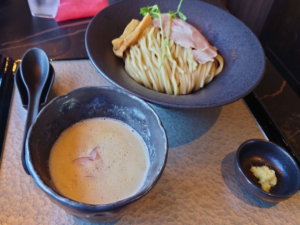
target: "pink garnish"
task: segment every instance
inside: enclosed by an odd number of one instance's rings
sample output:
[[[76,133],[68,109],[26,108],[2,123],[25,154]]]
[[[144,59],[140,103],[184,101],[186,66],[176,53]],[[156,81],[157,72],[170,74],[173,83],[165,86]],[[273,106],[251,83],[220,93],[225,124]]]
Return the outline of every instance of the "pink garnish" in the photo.
[[[73,162],[78,165],[85,166],[88,161],[92,161],[92,158],[90,157],[82,157],[80,158],[74,159]]]
[[[95,160],[97,156],[97,152],[94,150],[92,150],[91,155],[90,153],[92,160]]]
[[[98,151],[101,151],[101,148],[98,146],[94,148],[90,154],[90,157],[81,157],[73,160],[73,162],[79,165],[84,166],[85,166],[88,161],[92,161],[100,159],[100,157]]]
[[[98,151],[101,151],[101,148],[98,146],[94,148],[90,154],[93,160],[101,158],[100,157]]]

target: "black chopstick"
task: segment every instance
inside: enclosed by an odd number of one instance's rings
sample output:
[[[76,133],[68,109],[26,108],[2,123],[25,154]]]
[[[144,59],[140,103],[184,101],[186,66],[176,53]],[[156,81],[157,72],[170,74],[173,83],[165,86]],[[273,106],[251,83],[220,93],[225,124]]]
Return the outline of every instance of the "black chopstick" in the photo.
[[[14,83],[14,76],[13,71],[14,63],[12,59],[7,57],[2,60],[1,54],[0,56],[0,88],[0,165],[1,165],[4,146],[7,128],[8,120],[10,112],[12,96]],[[1,63],[2,61],[2,65],[1,67]]]

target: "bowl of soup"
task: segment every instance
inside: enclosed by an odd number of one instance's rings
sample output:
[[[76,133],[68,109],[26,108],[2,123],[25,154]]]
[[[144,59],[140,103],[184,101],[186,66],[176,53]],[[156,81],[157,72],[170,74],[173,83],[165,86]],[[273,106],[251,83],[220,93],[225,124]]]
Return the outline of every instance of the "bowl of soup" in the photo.
[[[130,204],[147,194],[157,182],[162,175],[166,162],[168,150],[167,136],[159,118],[153,109],[144,101],[122,90],[111,87],[84,87],[58,97],[53,100],[41,110],[36,120],[30,128],[26,142],[26,164],[31,175],[38,186],[46,193],[50,200],[62,208],[67,212],[80,219],[91,222],[106,222],[115,220],[125,214]]]

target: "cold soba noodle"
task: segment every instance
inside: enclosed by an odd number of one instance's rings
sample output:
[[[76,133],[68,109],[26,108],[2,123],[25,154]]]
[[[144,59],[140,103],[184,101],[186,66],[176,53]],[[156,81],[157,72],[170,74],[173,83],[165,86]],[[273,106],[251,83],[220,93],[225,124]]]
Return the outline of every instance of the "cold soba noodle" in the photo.
[[[67,129],[62,133],[52,148],[49,161],[50,175],[55,186],[61,194],[67,197],[80,202],[92,204],[106,204],[121,200],[133,195],[141,188],[145,181],[149,166],[149,158],[146,146],[141,137],[127,125],[119,121],[106,118],[95,118],[81,121]]]

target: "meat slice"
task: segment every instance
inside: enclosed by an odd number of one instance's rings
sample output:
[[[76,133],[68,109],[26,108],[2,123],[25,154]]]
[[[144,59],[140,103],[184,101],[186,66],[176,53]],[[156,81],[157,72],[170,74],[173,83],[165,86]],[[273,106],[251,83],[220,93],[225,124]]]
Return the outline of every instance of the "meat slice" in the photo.
[[[204,64],[209,61],[214,61],[214,59],[217,55],[217,54],[216,50],[209,48],[207,48],[207,49],[203,51],[195,49],[192,50],[193,58],[197,61],[202,64]]]
[[[89,161],[93,161],[99,159],[100,159],[99,152],[97,151],[101,151],[101,148],[98,146],[97,146],[91,151],[93,152],[91,152],[89,157],[83,157],[77,158],[73,160],[74,163],[81,166],[85,166]]]
[[[194,27],[186,22],[177,18],[173,18],[175,19],[171,19],[171,23],[170,38],[176,43],[186,48],[193,48],[193,58],[200,63],[203,64],[209,61],[214,61],[214,59],[217,55],[217,48],[210,45],[206,38]],[[169,26],[169,14],[161,14],[162,21],[162,25],[164,30],[164,36],[167,37]],[[155,18],[152,22],[153,25],[158,28],[161,28],[159,18]]]
[[[92,161],[94,160],[90,157],[79,157],[81,158],[77,158],[73,160],[74,163],[81,166],[84,166],[88,163],[86,162]]]

